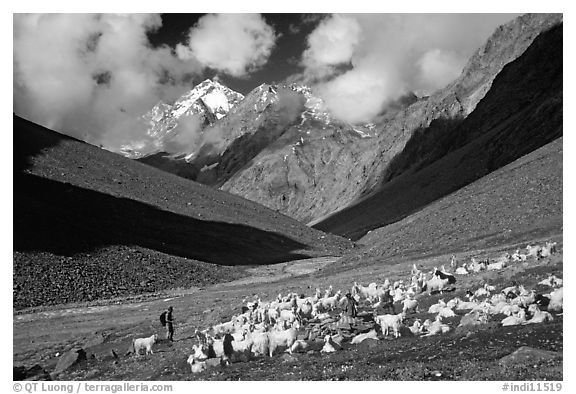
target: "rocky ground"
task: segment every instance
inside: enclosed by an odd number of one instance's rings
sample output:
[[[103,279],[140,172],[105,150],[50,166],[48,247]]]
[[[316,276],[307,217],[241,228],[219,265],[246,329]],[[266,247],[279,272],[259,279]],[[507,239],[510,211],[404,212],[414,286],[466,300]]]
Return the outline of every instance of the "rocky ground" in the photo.
[[[261,266],[260,275],[269,277],[264,281],[233,282],[173,295],[173,297],[89,307],[52,308],[32,313],[20,313],[14,317],[14,363],[29,368],[37,364],[42,368],[35,371],[53,372],[64,357],[71,357],[68,351],[80,348],[84,350],[86,359],[51,376],[56,379],[77,380],[360,380],[563,380],[563,315],[556,315],[553,322],[526,326],[500,327],[498,323],[504,316],[493,316],[488,324],[469,329],[455,329],[464,311],[446,321],[452,329],[447,334],[424,338],[405,336],[395,339],[391,336],[359,345],[344,344],[342,351],[328,355],[315,352],[309,354],[277,355],[210,369],[193,376],[186,361],[194,342],[193,331],[226,320],[239,311],[243,299],[258,293],[263,299],[273,299],[278,292],[296,291],[311,294],[316,286],[327,287],[330,283],[337,289],[347,289],[355,279],[366,284],[370,281],[380,282],[386,277],[394,280],[407,277],[411,264],[382,264],[359,267],[355,270],[340,270],[338,261],[328,264],[322,269],[311,272],[304,260],[297,276],[282,276],[280,271],[266,273]],[[513,283],[519,283],[543,293],[551,291],[537,282],[551,274],[562,277],[563,258],[561,253],[542,260],[516,264],[497,272],[483,272],[460,278],[455,292],[420,297],[421,312],[441,298],[462,297],[467,289],[474,290],[484,283],[494,285],[498,290]],[[158,343],[153,356],[125,354],[134,336],[141,337],[163,332],[156,315],[168,304],[173,305],[177,321],[175,343]],[[448,254],[414,260],[423,270],[445,263],[450,260]],[[504,250],[514,250],[515,244],[503,248],[476,252],[477,257],[496,257]],[[416,318],[425,319],[433,315],[422,312],[409,316],[408,325]]]

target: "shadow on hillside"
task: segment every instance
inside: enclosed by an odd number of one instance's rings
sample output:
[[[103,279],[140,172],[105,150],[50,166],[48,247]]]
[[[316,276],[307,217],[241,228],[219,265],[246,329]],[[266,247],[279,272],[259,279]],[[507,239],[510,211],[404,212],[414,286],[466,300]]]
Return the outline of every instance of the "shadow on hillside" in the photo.
[[[521,56],[506,65],[495,78],[490,89],[472,112],[464,119],[435,119],[428,127],[415,130],[403,150],[392,161],[383,177],[380,189],[357,204],[345,209],[312,227],[356,240],[363,237],[368,231],[394,223],[422,209],[429,204],[477,180],[562,136],[562,78],[562,24],[539,35]]]
[[[306,249],[306,245],[281,235],[244,225],[200,220],[159,209],[151,205],[125,198],[117,197],[63,182],[55,181],[25,172],[31,167],[34,155],[69,138],[14,116],[14,182],[13,186],[14,246],[15,251],[41,251],[68,256],[83,252],[89,253],[97,248],[113,245],[140,246],[165,253],[221,265],[248,265],[271,264],[310,257],[293,251]],[[25,133],[30,128],[34,129],[32,133]]]

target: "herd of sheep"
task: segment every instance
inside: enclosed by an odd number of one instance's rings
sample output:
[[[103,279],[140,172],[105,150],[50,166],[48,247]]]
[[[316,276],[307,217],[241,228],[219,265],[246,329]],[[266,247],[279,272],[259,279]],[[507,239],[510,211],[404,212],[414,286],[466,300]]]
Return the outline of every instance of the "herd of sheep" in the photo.
[[[447,301],[441,299],[426,310],[435,317],[422,321],[417,318],[408,323],[408,315],[422,312],[419,307],[423,297],[456,289],[457,276],[468,275],[485,270],[501,270],[511,264],[547,257],[556,252],[556,243],[549,242],[541,246],[528,246],[526,255],[517,251],[511,255],[507,253],[496,260],[478,261],[474,259],[459,266],[453,256],[448,270],[443,266],[426,273],[413,265],[409,279],[364,286],[355,282],[346,296],[330,287],[323,292],[317,288],[314,295],[308,296],[292,293],[285,296],[279,294],[275,300],[263,301],[258,298],[247,302],[242,308],[242,312],[228,321],[194,333],[197,340],[187,361],[193,373],[198,373],[212,366],[241,361],[249,361],[255,357],[270,356],[283,352],[290,353],[316,351],[328,353],[340,350],[344,341],[355,345],[369,338],[379,340],[378,330],[385,339],[390,334],[396,338],[407,335],[418,336],[429,336],[447,333],[452,328],[442,320],[462,314],[459,326],[486,324],[495,315],[506,315],[501,322],[502,326],[540,323],[553,320],[554,316],[549,312],[562,313],[563,301],[563,280],[552,275],[538,284],[551,288],[548,294],[539,294],[520,285],[509,286],[499,291],[487,284],[473,291],[467,291],[466,296],[453,298]],[[351,301],[363,308],[355,317],[342,312]],[[402,305],[402,311],[396,311],[394,303]],[[387,308],[389,313],[377,314]]]

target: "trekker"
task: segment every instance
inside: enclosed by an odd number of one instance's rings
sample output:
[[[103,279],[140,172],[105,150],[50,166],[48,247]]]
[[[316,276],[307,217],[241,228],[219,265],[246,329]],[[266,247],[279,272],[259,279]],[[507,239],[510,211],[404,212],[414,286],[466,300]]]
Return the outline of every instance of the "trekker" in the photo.
[[[166,316],[166,321],[167,339],[173,342],[173,336],[174,332],[173,323],[173,313],[172,315],[173,310],[172,306],[169,306]]]
[[[356,300],[352,297],[351,293],[347,293],[346,296],[347,302],[345,308],[346,315],[352,318],[356,318],[357,314],[357,304]]]

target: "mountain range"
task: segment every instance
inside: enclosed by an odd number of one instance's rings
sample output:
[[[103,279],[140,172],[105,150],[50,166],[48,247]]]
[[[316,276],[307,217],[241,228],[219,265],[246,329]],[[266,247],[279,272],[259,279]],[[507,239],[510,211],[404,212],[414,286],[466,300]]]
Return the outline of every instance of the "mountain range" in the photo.
[[[485,135],[487,127],[479,123],[476,108],[492,90],[501,90],[500,86],[493,88],[494,80],[508,65],[524,55],[537,36],[562,23],[561,14],[527,14],[499,27],[481,48],[476,51],[455,81],[429,97],[418,97],[409,91],[390,106],[371,124],[354,125],[340,121],[327,110],[323,102],[310,87],[295,84],[261,85],[243,98],[217,82],[207,80],[192,89],[171,107],[161,103],[144,116],[149,120],[148,136],[153,137],[155,150],[132,150],[129,156],[156,167],[241,196],[264,205],[301,221],[329,231],[333,228],[321,222],[338,212],[354,205],[380,191],[395,178],[418,170]],[[357,231],[338,231],[356,238],[373,228],[400,218],[426,204],[542,145],[559,135],[557,130],[541,138],[535,135],[506,160],[493,158],[487,171],[477,171],[475,177],[468,177],[457,185],[434,193],[372,226],[367,224]],[[542,88],[516,81],[522,89],[529,90],[523,97],[528,100]],[[496,106],[494,119],[509,118],[514,107],[497,115],[503,108]],[[189,130],[190,119],[196,119],[192,140],[183,137]],[[470,117],[477,120],[472,128],[460,124]],[[549,54],[555,60],[561,57],[561,47]],[[223,98],[222,105],[213,105],[215,96]],[[486,156],[498,154],[486,151]],[[177,144],[179,138],[187,143]]]
[[[109,152],[14,116],[14,304],[16,308],[107,298],[160,291],[166,288],[200,286],[245,276],[249,267],[323,256],[342,256],[342,264],[398,259],[440,246],[453,251],[562,233],[563,77],[563,43],[562,14],[528,14],[500,27],[472,57],[457,80],[427,98],[407,92],[370,124],[354,125],[336,119],[310,87],[296,84],[263,84],[244,96],[215,81],[205,80],[172,104],[159,103],[141,118],[144,138],[122,147],[120,154]]]

